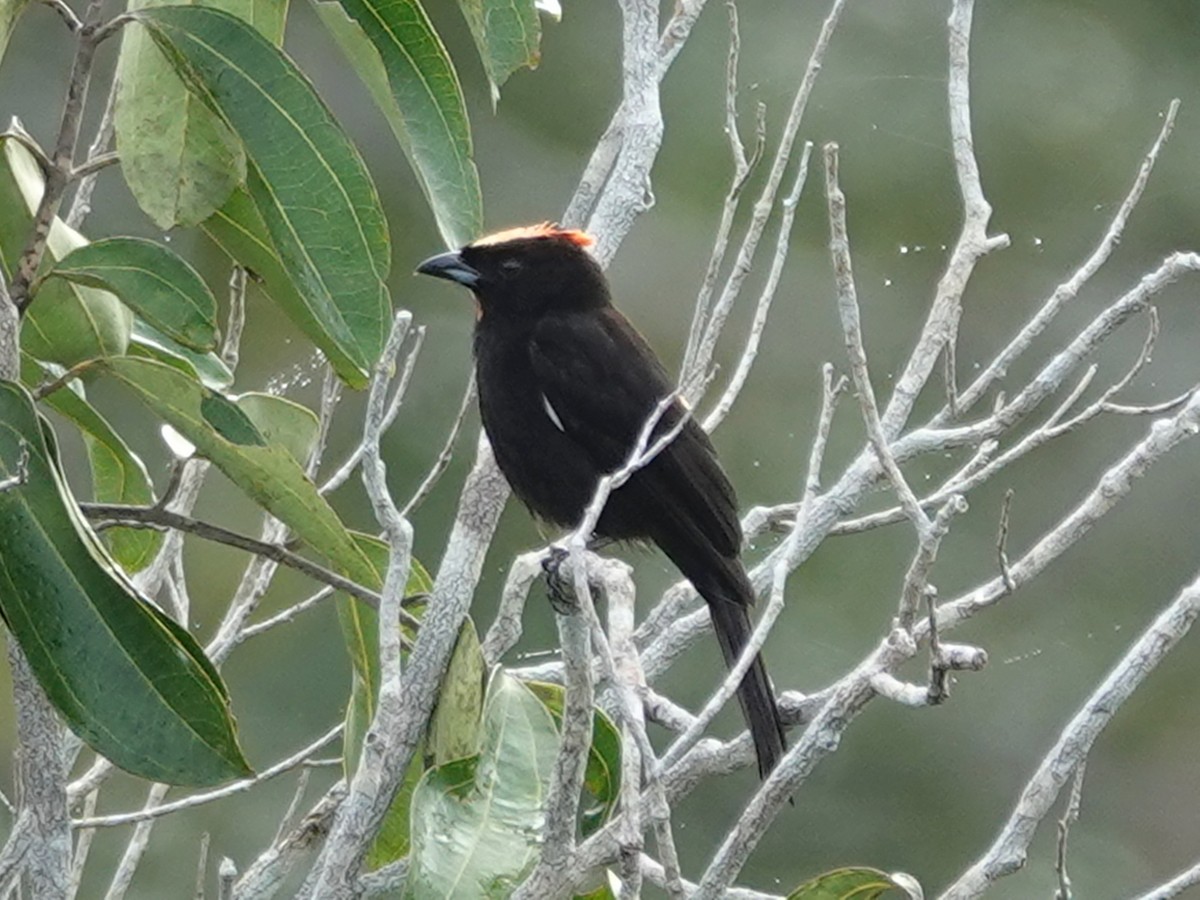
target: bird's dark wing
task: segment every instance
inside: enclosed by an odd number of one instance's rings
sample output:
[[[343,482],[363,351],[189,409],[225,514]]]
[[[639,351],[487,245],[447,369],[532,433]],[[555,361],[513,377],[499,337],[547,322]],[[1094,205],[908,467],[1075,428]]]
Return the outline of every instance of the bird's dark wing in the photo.
[[[622,466],[647,419],[661,400],[675,389],[671,380],[647,343],[617,310],[610,308],[545,317],[535,328],[530,343],[531,364],[547,408],[547,413],[593,462],[600,471],[611,471]],[[740,549],[741,535],[733,490],[719,463],[707,435],[694,420],[689,420],[675,440],[609,500],[619,531],[637,531],[639,506],[648,518],[685,533],[671,536],[705,543],[722,556],[735,556]],[[668,431],[684,413],[679,402],[665,414],[658,430]],[[618,533],[614,537],[650,537],[661,542],[660,525],[637,534]]]

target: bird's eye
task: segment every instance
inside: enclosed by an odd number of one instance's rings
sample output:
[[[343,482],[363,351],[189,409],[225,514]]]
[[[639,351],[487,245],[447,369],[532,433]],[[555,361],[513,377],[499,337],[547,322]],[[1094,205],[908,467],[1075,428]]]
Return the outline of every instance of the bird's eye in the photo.
[[[515,258],[505,258],[500,263],[500,269],[506,274],[512,274],[520,270],[523,267],[521,261]]]

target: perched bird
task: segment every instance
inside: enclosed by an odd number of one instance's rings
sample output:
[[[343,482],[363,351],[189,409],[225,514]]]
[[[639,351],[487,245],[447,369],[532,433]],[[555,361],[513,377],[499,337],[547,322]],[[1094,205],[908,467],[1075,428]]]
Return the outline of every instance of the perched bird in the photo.
[[[498,464],[515,493],[534,514],[558,526],[573,527],[580,522],[602,476],[623,466],[650,416],[675,387],[648,343],[612,304],[606,277],[587,248],[594,242],[588,234],[545,224],[500,232],[420,263],[417,272],[459,283],[472,291],[477,305],[474,347],[481,418]],[[649,540],[661,548],[706,601],[726,663],[732,667],[748,641],[754,592],[739,557],[742,536],[734,491],[704,430],[690,418],[672,442],[610,495],[598,522],[596,537],[619,540]],[[783,725],[761,654],[747,671],[737,695],[754,741],[760,775],[764,778],[786,751]],[[655,434],[668,432],[686,413],[678,400],[663,415]]]

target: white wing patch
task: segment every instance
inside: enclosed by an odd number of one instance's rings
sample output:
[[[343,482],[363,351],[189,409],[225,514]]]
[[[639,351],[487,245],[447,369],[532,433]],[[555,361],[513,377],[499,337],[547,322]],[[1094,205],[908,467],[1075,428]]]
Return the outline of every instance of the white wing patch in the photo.
[[[548,417],[559,431],[565,433],[565,429],[561,420],[546,396],[542,393],[541,397],[543,407]]]

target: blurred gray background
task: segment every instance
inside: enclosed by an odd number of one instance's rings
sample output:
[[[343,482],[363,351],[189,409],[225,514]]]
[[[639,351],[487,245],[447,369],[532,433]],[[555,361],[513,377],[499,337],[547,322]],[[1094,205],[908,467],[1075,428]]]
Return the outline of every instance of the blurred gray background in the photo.
[[[910,871],[932,893],[986,847],[1057,732],[1120,653],[1197,569],[1200,446],[1192,442],[1155,467],[1119,509],[1041,578],[952,636],[987,648],[991,666],[959,681],[947,706],[915,712],[880,700],[849,728],[839,751],[820,766],[743,871],[743,884],[785,893],[806,877],[849,863]],[[1125,193],[1172,97],[1183,98],[1178,127],[1114,258],[1010,376],[1012,386],[1169,251],[1200,247],[1200,197],[1195,176],[1200,140],[1200,20],[1194,0],[1014,0],[976,4],[973,52],[974,128],[984,188],[995,209],[991,230],[1009,232],[1013,246],[982,261],[967,294],[958,359],[965,381],[1089,254]],[[867,348],[881,395],[909,352],[959,224],[945,107],[947,2],[857,0],[835,35],[800,137],[839,143]],[[619,96],[619,15],[613,3],[568,1],[562,23],[544,22],[543,65],[512,77],[493,116],[483,75],[455,3],[427,3],[458,66],[472,117],[489,229],[560,215]],[[1200,707],[1191,693],[1200,678],[1196,636],[1187,639],[1121,712],[1091,754],[1080,821],[1071,833],[1070,873],[1081,898],[1126,897],[1194,861],[1200,827]],[[658,204],[638,221],[611,268],[615,296],[672,368],[677,366],[730,170],[722,123],[727,24],[723,4],[713,0],[662,88],[667,133],[653,179]],[[468,297],[409,272],[440,244],[419,191],[386,125],[304,3],[295,3],[286,45],[363,149],[387,207],[393,242],[392,296],[429,329],[420,367],[386,448],[393,490],[407,498],[439,450],[467,378],[472,317]],[[796,497],[816,415],[821,362],[844,366],[832,295],[822,181],[815,166],[798,212],[789,261],[760,357],[742,399],[715,438],[745,507]],[[910,529],[898,527],[828,541],[789,582],[789,605],[766,650],[777,686],[813,691],[841,675],[876,643],[889,621],[914,543]],[[331,606],[242,646],[225,667],[249,758],[260,767],[302,745],[341,717],[350,675]],[[996,525],[1004,490],[1014,488],[1009,550],[1015,557],[1074,504],[1147,428],[1146,420],[1103,419],[1029,457],[977,493],[942,549],[934,580],[945,598],[994,574]],[[291,774],[244,796],[160,822],[130,898],[190,897],[199,834],[212,832],[212,860],[228,855],[245,867],[270,840],[296,783]],[[776,140],[827,4],[748,0],[742,4],[742,118],[749,132],[755,101],[766,103],[769,141]],[[18,115],[45,145],[56,131],[72,49],[60,21],[46,7],[27,10],[0,69],[0,114]],[[253,294],[236,390],[285,384],[296,399],[312,400],[314,364],[306,342],[261,295]],[[1152,365],[1125,396],[1138,402],[1172,396],[1196,382],[1200,315],[1195,281],[1185,281],[1159,297],[1163,331]],[[705,786],[674,812],[685,875],[696,877],[755,785],[750,772]],[[193,542],[188,553],[197,633],[210,635],[245,560],[233,550]],[[415,520],[418,556],[435,570],[479,424],[473,413],[454,463]],[[510,557],[542,541],[524,509],[507,510],[473,606],[477,623],[486,628]],[[102,177],[87,235],[156,234],[111,169]],[[127,432],[159,480],[166,467],[156,428],[126,397],[100,382],[91,394]],[[662,687],[696,708],[723,672],[715,643],[706,639],[671,674]],[[992,897],[1046,897],[1054,891],[1054,826],[1042,827],[1026,871],[999,884]],[[245,531],[257,527],[251,504],[215,472],[199,513]],[[124,827],[98,836],[82,896],[99,897],[129,833]],[[1109,341],[1095,386],[1101,389],[1122,374],[1144,339],[1139,319]],[[828,484],[863,441],[855,406],[844,402],[826,461]],[[221,289],[227,264],[201,235],[180,232],[171,238]],[[660,556],[633,553],[644,608],[676,575]],[[529,605],[523,652],[554,647],[553,618],[539,591]],[[332,463],[356,441],[361,397],[350,397],[333,434]],[[727,332],[720,358],[736,359],[763,264]],[[11,702],[0,684],[0,780],[11,785]],[[144,789],[121,777],[102,796],[102,812],[140,806]],[[369,511],[356,481],[335,502],[351,525],[371,527]],[[285,572],[267,598],[266,613],[307,594],[311,585]],[[933,459],[906,467],[913,484],[935,483],[953,460]],[[336,776],[330,768],[314,772],[312,798]],[[730,734],[739,720],[728,710],[718,728]],[[915,418],[941,404],[931,394]],[[116,45],[103,48],[108,71]]]

